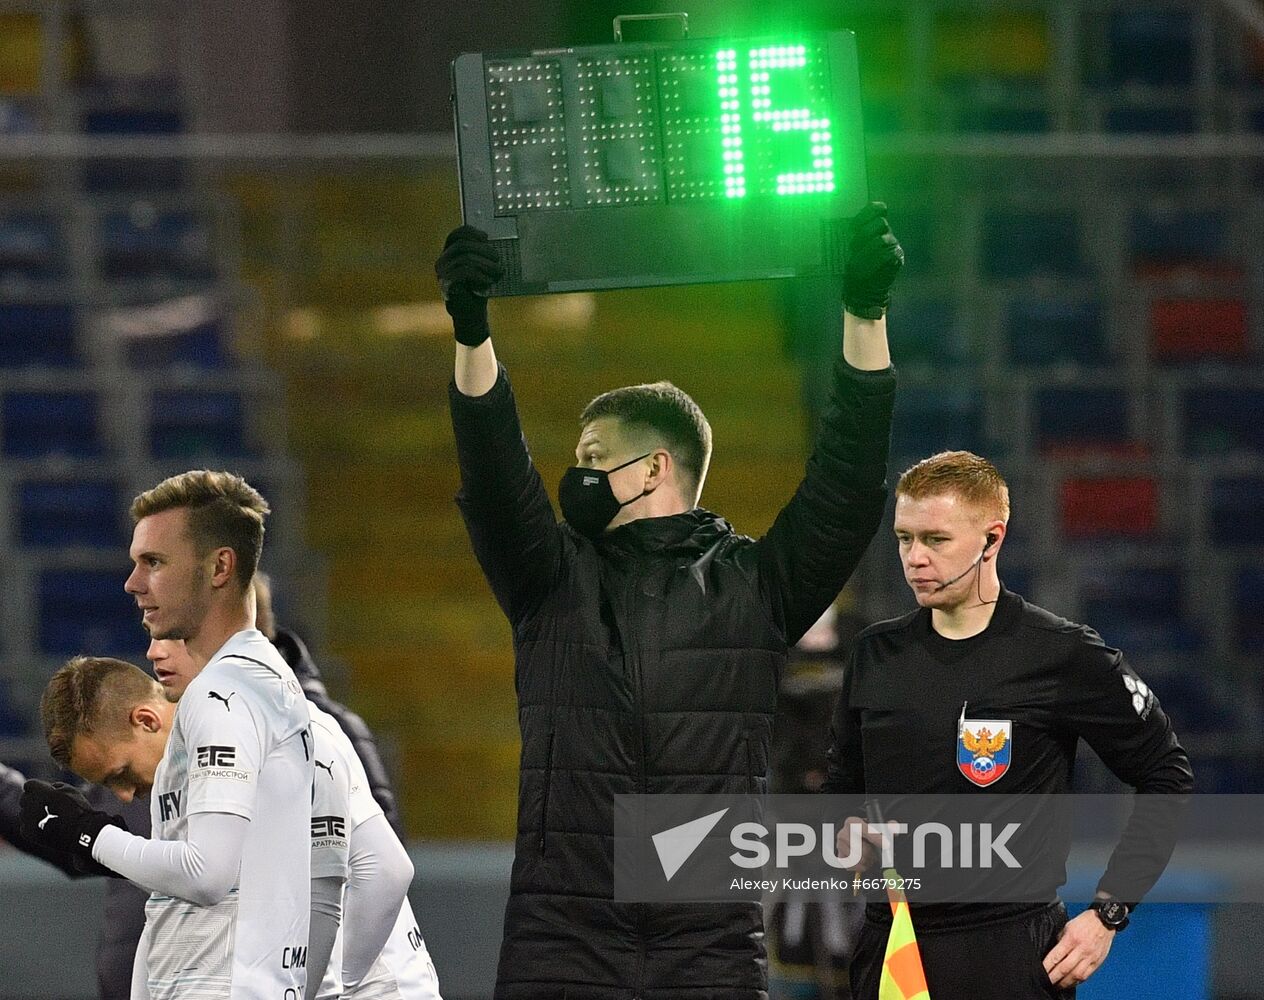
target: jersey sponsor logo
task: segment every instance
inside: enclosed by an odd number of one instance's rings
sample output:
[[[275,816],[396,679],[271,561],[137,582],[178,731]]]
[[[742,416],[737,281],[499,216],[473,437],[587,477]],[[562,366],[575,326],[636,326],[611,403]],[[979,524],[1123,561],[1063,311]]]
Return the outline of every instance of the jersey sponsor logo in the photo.
[[[290,947],[288,946],[283,948],[282,959],[282,968],[287,969],[305,968],[307,957],[307,946],[298,946]]]
[[[234,767],[236,747],[217,745],[210,745],[197,747],[197,764],[198,768],[213,767]]]
[[[208,692],[208,699],[214,699],[223,703],[227,711],[231,712],[230,700],[237,693],[234,691],[230,692],[226,697],[215,691],[212,690]]]
[[[1150,712],[1153,701],[1153,694],[1145,683],[1139,678],[1125,673],[1122,680],[1131,700],[1132,707],[1140,718],[1146,719]]]
[[[313,816],[311,822],[311,830],[313,841],[317,842],[317,846],[328,846],[321,842],[327,838],[339,840],[345,839],[345,817],[328,815],[326,816]]]
[[[407,940],[409,945],[413,951],[417,951],[423,946],[424,942],[419,927],[415,926],[407,932]]]
[[[209,745],[196,747],[196,765],[190,779],[219,778],[241,781],[250,781],[250,773],[235,767],[236,746]]]
[[[1012,760],[1012,720],[985,720],[964,718],[960,720],[957,744],[957,762],[960,772],[974,784],[980,787],[987,787],[999,780],[1009,768]]]
[[[315,759],[314,763],[316,767],[322,768],[328,772],[330,780],[333,780],[332,767],[332,761],[327,764],[319,761],[319,759]]]
[[[181,813],[183,791],[177,790],[163,793],[159,797],[160,821],[167,822],[179,817]]]

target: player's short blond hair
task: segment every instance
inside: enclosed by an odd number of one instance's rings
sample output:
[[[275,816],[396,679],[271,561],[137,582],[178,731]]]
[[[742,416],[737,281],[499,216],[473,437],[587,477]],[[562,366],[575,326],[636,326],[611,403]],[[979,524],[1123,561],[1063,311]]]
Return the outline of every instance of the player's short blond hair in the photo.
[[[896,486],[896,496],[907,496],[913,500],[948,494],[956,495],[988,516],[1007,523],[1010,515],[1010,506],[1008,486],[994,465],[982,457],[967,451],[945,451],[919,461],[902,474]]]
[[[192,470],[169,478],[134,498],[130,511],[134,524],[146,517],[171,509],[183,508],[188,511],[188,530],[200,554],[222,546],[232,548],[236,555],[236,578],[243,591],[248,588],[258,567],[264,536],[264,518],[271,511],[265,499],[241,477],[226,471]]]
[[[70,761],[75,739],[83,734],[124,732],[132,709],[138,704],[161,698],[161,691],[156,681],[142,670],[129,662],[107,657],[76,656],[63,665],[51,678],[41,698],[40,713],[45,736],[53,759],[64,768],[71,769]]]

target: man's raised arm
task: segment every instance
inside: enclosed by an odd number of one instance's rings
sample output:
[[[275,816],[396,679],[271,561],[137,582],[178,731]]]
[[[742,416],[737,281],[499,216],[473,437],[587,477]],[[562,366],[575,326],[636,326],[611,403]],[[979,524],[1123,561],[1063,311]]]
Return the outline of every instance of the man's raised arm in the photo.
[[[842,356],[836,365],[830,400],[822,414],[818,436],[800,487],[757,546],[761,581],[789,645],[797,641],[834,599],[856,567],[881,520],[887,494],[885,482],[895,382],[888,349],[885,313],[893,284],[905,256],[888,224],[886,205],[874,201],[849,221],[843,281],[844,327]]]
[[[562,541],[552,506],[528,452],[509,381],[492,348],[487,317],[487,292],[504,272],[485,233],[463,225],[450,233],[435,268],[453,326],[456,343],[455,369],[449,400],[462,483],[457,500],[477,557],[497,599],[512,623],[548,589],[560,566]]]

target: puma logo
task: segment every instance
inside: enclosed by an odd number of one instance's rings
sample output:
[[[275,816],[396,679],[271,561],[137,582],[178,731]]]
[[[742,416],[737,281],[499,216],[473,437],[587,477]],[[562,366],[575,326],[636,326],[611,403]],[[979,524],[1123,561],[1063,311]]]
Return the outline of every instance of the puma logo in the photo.
[[[324,769],[327,771],[331,779],[333,778],[332,771],[332,760],[329,764],[325,764],[316,759],[314,763],[315,765]]]
[[[235,691],[231,692],[226,698],[213,690],[208,692],[208,698],[219,700],[224,703],[227,711],[231,712],[231,707],[228,701],[235,695]]]
[[[52,814],[47,804],[45,807],[46,816],[39,821],[37,825],[38,829],[43,830],[46,824],[51,820],[57,818],[57,814]]]

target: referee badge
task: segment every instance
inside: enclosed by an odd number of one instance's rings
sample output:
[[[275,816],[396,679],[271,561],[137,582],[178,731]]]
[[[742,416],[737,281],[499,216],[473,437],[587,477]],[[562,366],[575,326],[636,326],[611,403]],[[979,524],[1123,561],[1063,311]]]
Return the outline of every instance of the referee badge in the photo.
[[[966,719],[964,705],[958,723],[957,756],[958,769],[966,778],[979,787],[987,787],[999,780],[1007,771],[1011,763],[1012,745],[1012,720]]]

